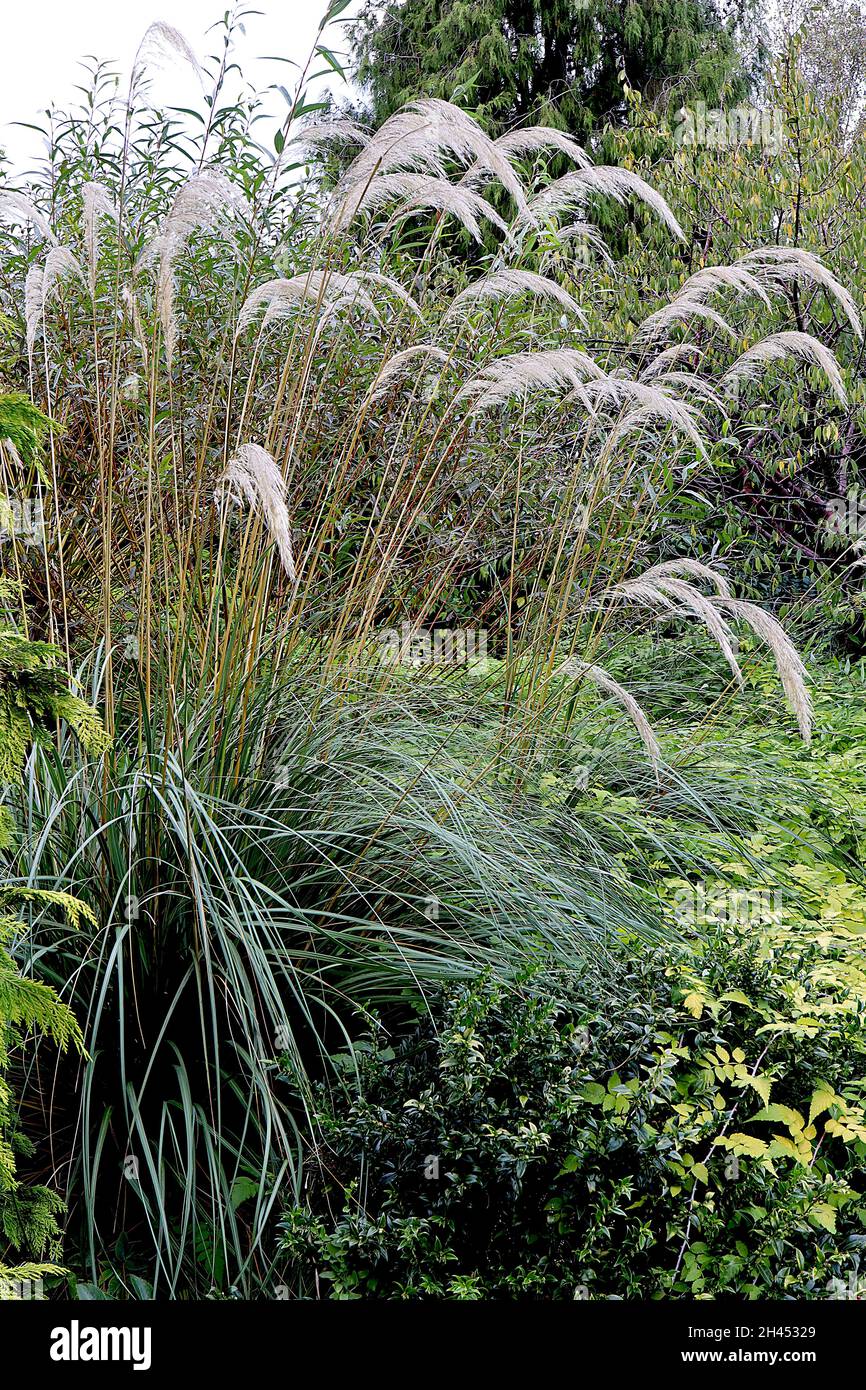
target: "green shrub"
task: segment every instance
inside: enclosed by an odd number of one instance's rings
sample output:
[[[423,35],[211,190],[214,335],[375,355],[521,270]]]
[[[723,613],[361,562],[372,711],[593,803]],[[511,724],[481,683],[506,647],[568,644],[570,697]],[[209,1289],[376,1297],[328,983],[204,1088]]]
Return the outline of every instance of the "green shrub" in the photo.
[[[327,1298],[549,1300],[718,1296],[818,1298],[851,1286],[864,1233],[861,1161],[866,1149],[861,1087],[849,1083],[863,1068],[862,1028],[856,1018],[839,1031],[792,1028],[784,1003],[791,958],[769,967],[737,933],[721,932],[709,939],[700,971],[712,1008],[697,1007],[690,979],[698,965],[695,958],[654,955],[626,968],[634,1002],[624,1014],[600,1006],[590,1015],[579,1005],[580,983],[546,999],[539,992],[540,978],[508,993],[490,982],[444,990],[431,1004],[430,1012],[393,1050],[372,1044],[361,1069],[360,1096],[323,1104],[310,1203],[286,1213],[282,1244],[306,1290]],[[776,1027],[764,1034],[754,1008],[773,1010]]]

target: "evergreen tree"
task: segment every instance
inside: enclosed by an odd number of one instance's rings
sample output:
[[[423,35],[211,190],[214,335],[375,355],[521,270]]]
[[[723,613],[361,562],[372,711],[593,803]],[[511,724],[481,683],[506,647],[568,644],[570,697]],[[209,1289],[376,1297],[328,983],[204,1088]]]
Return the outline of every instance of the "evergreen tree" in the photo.
[[[471,109],[496,134],[518,122],[552,124],[580,135],[625,117],[621,75],[648,100],[668,103],[702,99],[712,106],[744,98],[756,74],[739,49],[746,33],[752,33],[753,0],[383,0],[367,0],[354,32],[358,79],[369,96],[376,125],[406,101],[423,94],[445,98]],[[762,59],[761,45],[756,41],[756,62]]]

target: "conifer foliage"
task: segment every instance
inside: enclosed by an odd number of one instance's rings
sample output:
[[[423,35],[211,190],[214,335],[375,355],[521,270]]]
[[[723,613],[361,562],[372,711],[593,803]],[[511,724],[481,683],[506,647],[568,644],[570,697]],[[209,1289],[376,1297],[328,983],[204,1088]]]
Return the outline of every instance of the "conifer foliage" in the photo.
[[[386,0],[367,0],[355,35],[360,80],[370,95],[377,125],[406,101],[424,94],[455,101],[474,112],[496,134],[519,122],[538,121],[581,135],[625,113],[622,80],[651,100],[699,98],[715,104],[723,97],[737,101],[750,86],[750,73],[741,53],[752,7],[747,0],[724,12],[717,0]]]
[[[11,1055],[30,1032],[49,1036],[59,1048],[82,1047],[82,1036],[73,1014],[48,985],[22,975],[13,950],[25,927],[17,914],[26,906],[54,906],[76,927],[83,919],[96,926],[91,909],[70,894],[7,883],[0,886],[0,1298],[15,1298],[24,1283],[58,1270],[60,1197],[46,1185],[21,1183],[15,1162],[33,1155],[33,1143],[18,1126],[15,1099],[8,1078]],[[29,641],[13,630],[0,630],[0,778],[5,786],[20,776],[27,747],[34,737],[44,737],[51,722],[65,718],[86,748],[96,755],[104,750],[107,740],[97,715],[86,704],[71,693],[59,666],[59,653],[48,644]],[[6,857],[14,844],[14,826],[8,811],[0,807],[0,853]],[[15,1264],[6,1264],[10,1247]]]

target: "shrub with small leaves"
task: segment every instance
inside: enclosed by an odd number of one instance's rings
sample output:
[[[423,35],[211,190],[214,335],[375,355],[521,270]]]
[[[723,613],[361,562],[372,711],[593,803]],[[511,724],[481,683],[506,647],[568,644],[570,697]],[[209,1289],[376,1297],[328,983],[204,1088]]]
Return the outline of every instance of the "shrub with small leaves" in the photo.
[[[282,1249],[294,1261],[302,1290],[329,1298],[541,1300],[668,1297],[819,1298],[851,1281],[866,1234],[862,1173],[866,1129],[861,1088],[851,1085],[851,1038],[783,1031],[758,1037],[745,982],[768,1010],[783,987],[785,968],[752,967],[736,943],[719,934],[703,957],[716,1006],[695,1016],[688,976],[697,965],[689,948],[673,966],[670,949],[624,966],[634,1003],[625,1014],[580,1002],[586,984],[532,977],[510,991],[490,982],[446,988],[412,1032],[390,1049],[371,1043],[361,1055],[360,1092],[322,1105],[310,1200],[284,1217]]]

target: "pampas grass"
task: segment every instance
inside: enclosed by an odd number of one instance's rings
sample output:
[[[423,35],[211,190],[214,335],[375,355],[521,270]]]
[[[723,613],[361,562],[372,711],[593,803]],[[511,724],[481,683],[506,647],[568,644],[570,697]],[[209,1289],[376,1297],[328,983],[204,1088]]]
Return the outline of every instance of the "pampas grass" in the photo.
[[[666,393],[676,392],[688,401],[711,406],[724,416],[728,414],[729,404],[721,393],[712,386],[709,381],[693,372],[675,369],[646,374],[641,372],[641,381],[650,383]]]
[[[789,705],[796,718],[801,737],[807,746],[811,743],[812,715],[812,704],[805,682],[806,668],[794,645],[776,618],[766,610],[753,603],[729,597],[721,597],[715,601],[735,616],[743,619],[756,635],[762,639],[770,649]]]
[[[181,185],[156,237],[145,249],[139,263],[141,269],[154,258],[158,258],[157,289],[157,308],[165,347],[167,363],[171,367],[176,346],[178,328],[175,310],[175,263],[191,236],[197,231],[214,231],[225,225],[230,214],[238,209],[240,202],[239,194],[226,176],[217,171],[209,170],[192,176]]]
[[[499,181],[521,209],[526,205],[525,193],[507,157],[485,133],[474,119],[455,105],[438,99],[429,98],[407,104],[386,120],[345,172],[335,190],[332,200],[332,229],[340,232],[348,226],[367,197],[372,182],[396,173],[422,173],[441,182],[445,172],[443,156],[464,164],[472,160],[477,170],[487,172]]]
[[[553,350],[511,354],[494,360],[464,386],[456,398],[457,402],[471,402],[470,410],[475,413],[501,405],[528,392],[548,392],[569,389],[586,399],[585,382],[606,380],[605,373],[589,355],[577,349],[561,348]]]
[[[430,362],[444,366],[449,360],[449,356],[444,350],[433,344],[418,344],[397,353],[384,363],[378,374],[368,389],[365,402],[369,404],[381,398],[407,377]]]
[[[769,336],[741,355],[722,377],[723,386],[731,387],[736,382],[756,380],[761,374],[762,368],[768,364],[793,359],[800,360],[820,369],[825,374],[840,405],[845,406],[847,402],[847,395],[837,360],[832,352],[810,334],[792,330],[777,333]]]
[[[132,68],[131,83],[133,89],[139,81],[148,65],[160,66],[166,58],[179,58],[191,68],[198,78],[202,80],[202,71],[197,56],[183,33],[178,29],[165,21],[157,20],[150,24],[144,34],[137,50]]]
[[[754,295],[769,308],[771,303],[768,291],[775,293],[789,283],[810,283],[821,287],[840,308],[858,338],[862,338],[862,326],[853,298],[816,257],[798,248],[769,246],[749,252],[732,265],[705,267],[688,278],[667,305],[646,318],[639,326],[632,340],[635,345],[655,342],[674,325],[693,318],[710,322],[734,340],[738,334],[725,319],[705,302],[710,295],[725,290],[733,291],[737,298]],[[794,356],[810,362],[825,371],[840,402],[845,403],[844,387],[832,354],[810,335],[796,332],[782,332],[770,336],[741,358],[728,375],[728,381],[753,378],[762,363]]]
[[[700,453],[706,454],[706,447],[697,426],[700,418],[697,408],[687,402],[673,398],[658,385],[612,375],[591,382],[587,389],[587,395],[595,406],[609,399],[616,404],[636,407],[645,419],[657,418],[690,438]]]
[[[583,249],[587,252],[592,251],[604,263],[613,270],[614,262],[606,245],[603,238],[596,227],[585,221],[577,221],[557,228],[555,235],[560,247],[574,241],[583,242]]]
[[[619,584],[613,593],[627,600],[659,605],[668,610],[692,615],[702,623],[716,641],[737,683],[742,686],[743,676],[734,649],[733,636],[729,627],[713,602],[692,585],[670,573],[658,573],[652,575],[645,573],[637,580]]]
[[[693,367],[697,366],[705,356],[704,351],[694,344],[687,342],[679,342],[671,345],[657,353],[650,361],[640,368],[640,379],[649,380],[660,374],[666,373],[683,359],[687,359]]]
[[[650,721],[634,696],[598,665],[568,657],[559,668],[559,673],[577,681],[587,679],[612,698],[628,715],[635,727],[657,775],[661,759],[661,748]]]
[[[642,321],[631,340],[634,345],[655,343],[669,331],[672,326],[683,323],[691,319],[696,319],[711,323],[733,340],[737,338],[736,332],[717,310],[699,300],[692,300],[684,297],[674,299]]]
[[[27,349],[31,357],[39,330],[43,323],[46,307],[52,296],[58,290],[63,278],[72,275],[83,279],[82,271],[74,255],[68,248],[55,244],[48,253],[42,266],[33,265],[28,272],[25,283],[25,320]]]
[[[410,292],[394,277],[375,270],[362,269],[354,272],[347,279],[347,283],[357,282],[363,284],[374,286],[385,291],[393,296],[419,320],[424,321],[424,314],[420,306]]]
[[[333,117],[306,123],[300,131],[291,137],[289,144],[299,144],[314,151],[318,146],[345,143],[357,144],[365,148],[369,145],[372,136],[356,122],[348,118]]]
[[[586,165],[586,156],[562,137],[533,130],[492,143],[471,118],[444,102],[406,107],[369,138],[352,124],[329,119],[302,128],[295,139],[314,145],[353,138],[360,147],[307,245],[297,273],[260,280],[259,260],[237,268],[239,310],[226,364],[227,396],[217,373],[205,420],[220,415],[220,466],[212,470],[214,430],[196,450],[194,487],[183,455],[198,426],[189,414],[170,437],[171,510],[200,507],[201,480],[214,476],[262,516],[287,574],[296,579],[284,477],[304,496],[311,447],[318,466],[318,413],[328,396],[327,377],[348,343],[367,373],[349,407],[322,493],[312,512],[303,569],[312,593],[326,570],[344,517],[365,510],[369,489],[361,459],[369,448],[377,472],[369,525],[358,533],[359,566],[349,590],[364,623],[390,599],[390,588],[429,513],[469,467],[473,437],[492,428],[478,417],[494,409],[534,410],[534,426],[562,409],[576,457],[567,495],[616,489],[617,472],[631,480],[635,457],[654,457],[661,438],[674,461],[684,446],[706,457],[704,408],[724,409],[714,381],[698,372],[703,350],[687,341],[640,354],[676,324],[701,323],[736,333],[707,301],[717,293],[771,304],[791,261],[777,256],[700,270],[685,280],[671,302],[638,326],[620,366],[607,370],[578,344],[586,321],[574,293],[527,262],[578,235],[602,249],[598,232],[585,218],[541,243],[526,235],[511,265],[498,259],[447,303],[437,291],[437,232],[408,280],[388,251],[389,231],[400,218],[425,211],[455,217],[476,241],[484,240],[484,223],[519,247],[514,235],[568,209],[583,214],[592,197],[639,198],[676,237],[682,230],[664,200],[630,170]],[[118,391],[129,406],[144,385],[149,422],[149,488],[160,465],[165,392],[147,344],[160,340],[147,316],[155,316],[171,372],[178,342],[175,268],[194,235],[246,229],[237,190],[208,165],[177,186],[166,213],[138,262],[138,271],[157,261],[156,294],[125,288]],[[684,570],[646,574],[644,599],[702,620],[737,675],[733,644],[717,601],[725,595],[703,572]],[[99,222],[116,217],[114,198],[104,186],[90,181],[83,192],[83,238],[92,293],[99,260]],[[581,168],[528,195],[511,166],[512,158],[546,152],[572,155]],[[778,334],[742,357],[721,380],[727,384],[787,348],[829,368],[833,357],[816,342],[806,353],[802,336]],[[497,313],[469,318],[474,305],[501,306],[521,298],[572,318],[575,342],[553,348],[550,335],[567,330],[540,313],[515,331],[515,315]],[[468,183],[495,176],[512,198],[516,217],[511,228],[499,210]],[[43,270],[28,282],[30,349],[47,294]],[[251,349],[241,334],[259,322],[264,329],[297,314],[289,339],[257,337]],[[388,210],[385,226],[353,227],[355,214]],[[459,572],[461,539],[434,582],[447,584],[450,564]],[[191,518],[184,552],[196,556],[201,542]],[[206,626],[207,640],[222,627],[214,602]],[[716,598],[691,591],[688,581],[712,582]],[[257,582],[248,593],[254,603],[267,602],[268,587]],[[513,481],[506,465],[492,485],[503,493]],[[534,344],[527,351],[507,351],[511,335]],[[147,383],[139,378],[129,345],[147,366]],[[245,444],[248,415],[263,443]],[[467,541],[484,512],[475,507],[466,530]],[[328,406],[336,430],[341,402],[338,395]],[[230,413],[237,387],[244,403],[239,417]],[[808,259],[797,262],[801,274],[820,274]],[[391,401],[394,388],[408,380],[414,388]],[[256,548],[243,546],[243,563],[253,565]],[[335,228],[358,240],[334,243]],[[441,387],[425,390],[431,367]],[[106,434],[100,457],[110,458],[112,445]],[[563,555],[550,551],[555,575]],[[221,532],[216,562],[225,560]],[[241,596],[252,570],[237,582]],[[156,487],[156,514],[165,505]]]
[[[376,176],[343,203],[333,224],[334,231],[345,230],[356,216],[363,211],[373,211],[382,206],[398,203],[391,222],[415,212],[430,210],[452,216],[467,230],[476,242],[482,243],[481,220],[487,220],[502,233],[507,233],[506,224],[493,207],[479,194],[441,178],[425,174],[405,173],[390,173]]]
[[[495,143],[510,159],[541,153],[554,153],[564,155],[580,167],[591,167],[592,161],[584,149],[565,132],[552,127],[529,126],[520,128],[499,137]]]
[[[592,166],[566,175],[552,183],[531,198],[522,220],[531,224],[560,216],[564,212],[573,210],[582,213],[590,196],[596,195],[611,198],[622,205],[633,197],[644,204],[668,229],[677,240],[685,241],[685,234],[665,199],[643,179],[632,171],[612,166]]]
[[[306,1056],[338,1052],[372,998],[405,998],[412,983],[491,967],[512,981],[543,935],[565,961],[591,954],[589,935],[633,930],[634,912],[611,913],[620,861],[594,878],[598,849],[580,804],[565,811],[568,875],[539,841],[549,809],[533,774],[537,750],[577,748],[588,694],[588,742],[628,756],[627,794],[601,809],[613,826],[626,802],[667,798],[677,773],[662,767],[661,742],[642,705],[608,669],[624,636],[662,620],[699,624],[741,682],[735,632],[745,626],[770,649],[804,738],[812,726],[803,662],[776,618],[734,596],[727,577],[690,556],[640,568],[678,545],[701,545],[681,519],[680,497],[704,489],[719,378],[716,292],[733,316],[744,295],[782,315],[791,259],[701,269],[630,339],[614,272],[597,274],[569,254],[576,238],[612,263],[586,208],[594,197],[637,198],[677,237],[680,223],[643,180],[623,169],[596,169],[566,135],[531,129],[492,143],[469,116],[446,103],[416,103],[371,135],[340,119],[292,124],[309,107],[300,88],[284,129],[288,160],[266,163],[219,100],[186,165],[141,131],[154,116],[123,112],[109,160],[88,156],[86,178],[58,181],[51,217],[81,254],[83,278],[65,252],[32,245],[51,230],[21,195],[3,192],[5,273],[30,352],[52,302],[44,374],[15,368],[46,415],[66,426],[62,448],[47,431],[44,483],[56,505],[33,590],[65,644],[70,670],[81,662],[117,736],[103,767],[75,766],[59,816],[46,798],[39,874],[64,842],[56,874],[86,874],[105,927],[64,978],[94,1012],[86,1088],[117,1073],[106,1040],[121,1038],[123,1072],[106,1130],[102,1095],[88,1089],[81,1113],[88,1229],[145,1245],[154,1212],[160,1291],[212,1283],[211,1248],[247,1291],[269,1235],[268,1206],[291,1158],[290,1123],[304,1126],[303,1104],[279,1104],[273,1026],[292,1019],[290,1073],[301,1083]],[[365,656],[405,620],[414,637],[445,624],[490,628],[490,660],[425,672]],[[302,150],[359,148],[324,212],[302,183]],[[106,1154],[138,1137],[154,1168],[117,1208]],[[453,918],[418,922],[430,884],[454,894]],[[65,765],[53,743],[39,753],[30,795]],[[259,1121],[267,1137],[257,1169],[237,1137]],[[210,1040],[183,1071],[170,1049],[192,1037]],[[580,166],[545,189],[547,154]],[[232,1200],[254,1169],[262,1186],[239,1215]],[[145,884],[138,926],[121,915],[137,881]],[[655,348],[668,330],[703,337]],[[175,1077],[190,1099],[185,1111],[165,1079]],[[658,498],[674,498],[672,534]],[[4,445],[3,469],[25,467]],[[168,995],[163,961],[178,967]]]
[[[637,578],[617,584],[602,601],[634,603],[662,610],[662,617],[678,610],[691,614],[701,621],[720,648],[737,682],[742,685],[742,674],[733,644],[731,630],[725,619],[726,613],[745,622],[770,649],[789,706],[795,716],[802,739],[808,745],[811,740],[812,709],[810,697],[805,682],[806,668],[792,641],[776,618],[758,605],[732,596],[727,580],[711,567],[689,558],[684,558],[655,565]],[[711,583],[714,592],[710,597],[677,576],[682,574]]]
[[[340,310],[358,308],[378,323],[380,316],[379,307],[370,291],[371,287],[382,290],[393,297],[417,319],[423,319],[422,310],[411,294],[393,277],[370,270],[360,270],[344,274],[331,270],[323,271],[311,269],[289,278],[279,278],[268,281],[251,291],[241,308],[235,330],[236,336],[248,328],[264,307],[263,328],[292,313],[295,308],[306,303],[313,303],[321,314],[333,314]]]
[[[691,303],[702,303],[709,295],[726,290],[732,290],[738,298],[754,293],[769,309],[771,302],[768,293],[757,277],[751,273],[741,263],[728,266],[708,266],[696,272],[687,279],[676,293],[675,300],[685,300]]]
[[[273,161],[256,149],[257,108],[217,95],[190,141],[144,105],[108,111],[109,130],[88,144],[74,125],[33,202],[3,189],[4,305],[30,350],[31,372],[12,330],[6,362],[44,415],[45,545],[28,555],[21,609],[62,640],[116,736],[102,766],[68,763],[62,730],[34,755],[26,823],[35,876],[75,877],[100,910],[101,931],[81,947],[37,948],[90,1020],[73,1222],[84,1210],[93,1278],[113,1263],[112,1243],[143,1252],[160,1295],[210,1289],[218,1262],[245,1297],[257,1281],[303,1112],[305,1068],[348,1048],[365,1011],[422,983],[490,969],[509,982],[544,948],[569,967],[594,957],[594,942],[634,933],[641,914],[618,908],[623,862],[592,829],[595,815],[617,834],[649,802],[652,837],[665,838],[677,766],[663,767],[660,735],[614,661],[633,631],[678,622],[716,646],[724,693],[749,672],[734,639],[746,627],[773,657],[804,738],[812,727],[803,660],[775,617],[735,597],[727,577],[694,557],[649,562],[702,539],[683,516],[714,482],[720,348],[747,295],[785,322],[788,289],[824,273],[789,257],[685,273],[680,253],[660,264],[680,223],[646,183],[624,169],[596,169],[566,135],[532,129],[492,142],[468,115],[447,103],[416,103],[371,135],[338,118],[303,124],[315,106],[298,86]],[[618,275],[589,210],[597,198],[638,199],[663,230],[635,267],[682,285],[665,315],[630,333],[653,286]],[[414,640],[444,627],[489,632],[489,660],[389,662],[368,655],[406,622]],[[594,763],[624,765],[616,797],[539,795],[536,758],[571,761],[584,742]],[[319,175],[305,186],[302,151],[355,156],[325,209]],[[141,1154],[143,1182],[115,1190],[125,1148]],[[30,483],[34,461],[3,445],[3,472]],[[142,52],[185,52],[173,32],[156,30]],[[454,908],[430,922],[419,907],[431,891]],[[32,371],[33,346],[49,308],[43,371]],[[578,167],[545,190],[550,156]],[[43,207],[85,272],[54,246]],[[133,893],[140,897],[138,922],[123,912]],[[291,1091],[272,1062],[286,1056]],[[274,1032],[291,1024],[288,1053]],[[574,257],[578,237],[594,258]]]
[[[227,496],[242,496],[251,508],[261,513],[270,536],[276,546],[284,569],[291,583],[296,582],[296,574],[290,522],[286,499],[286,485],[274,458],[261,446],[251,443],[240,446],[231,458],[219,481],[219,489]]]
[[[747,253],[735,263],[773,288],[793,283],[810,284],[822,288],[841,310],[858,340],[863,339],[863,327],[859,313],[851,295],[815,255],[799,247],[766,246]]]
[[[132,339],[144,363],[147,364],[148,358],[148,352],[145,329],[136,292],[127,284],[120,289],[120,300],[124,310],[131,324],[132,332]]]
[[[243,303],[237,321],[236,334],[243,332],[256,318],[261,310],[265,310],[263,326],[267,327],[273,322],[291,313],[294,308],[306,302],[321,306],[331,306],[339,300],[360,308],[374,318],[379,318],[375,302],[367,290],[365,280],[360,275],[342,275],[332,271],[309,270],[288,278],[275,278],[255,288]]]
[[[100,218],[107,218],[116,223],[118,219],[117,209],[109,190],[101,183],[90,181],[84,185],[82,197],[83,212],[82,217],[88,276],[92,296],[95,296],[99,253],[99,226]]]
[[[445,320],[459,312],[466,312],[474,304],[482,300],[502,301],[529,295],[536,300],[554,302],[586,327],[587,323],[586,317],[574,298],[555,281],[531,271],[512,268],[506,268],[486,276],[470,285],[453,300],[443,316]]]
[[[731,593],[729,582],[719,571],[711,566],[690,557],[680,557],[656,564],[643,572],[642,579],[652,581],[670,576],[689,575],[697,579],[701,579],[711,584],[719,596],[729,597]]]
[[[24,195],[14,190],[3,187],[0,191],[0,213],[18,222],[31,225],[40,236],[52,244],[56,244],[57,239],[52,230],[48,219],[34,203]]]
[[[42,317],[44,298],[44,273],[42,267],[34,264],[29,269],[26,276],[24,290],[24,307],[25,335],[28,355],[31,360]]]

